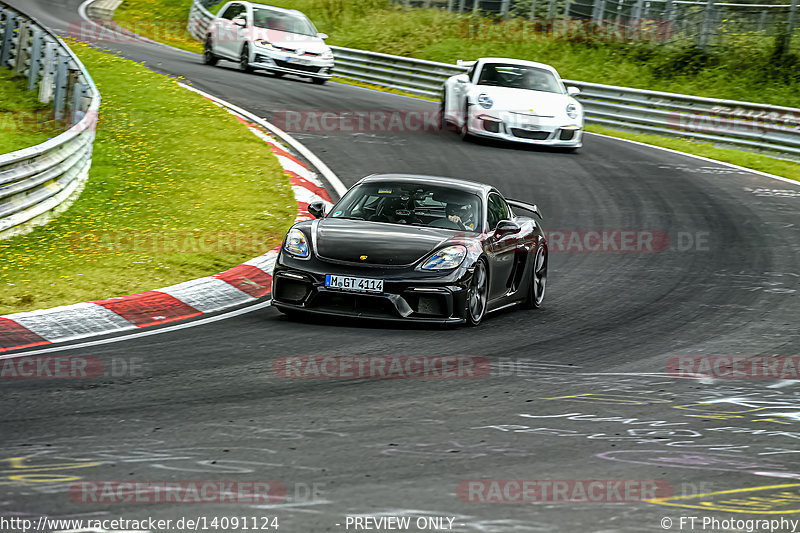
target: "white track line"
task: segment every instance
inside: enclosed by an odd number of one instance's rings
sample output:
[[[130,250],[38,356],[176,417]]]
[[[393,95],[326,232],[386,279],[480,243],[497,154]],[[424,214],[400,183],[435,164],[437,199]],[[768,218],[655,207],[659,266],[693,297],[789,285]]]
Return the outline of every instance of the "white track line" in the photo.
[[[730,163],[683,152],[642,142],[601,134],[589,132],[584,132],[587,134],[634,144],[659,150],[675,154],[681,155],[708,162],[724,165],[728,167],[749,172],[750,173],[781,181],[798,186],[800,186],[800,181],[795,180],[788,178],[767,173],[746,167],[740,166]],[[766,155],[760,154],[753,152],[756,155]]]
[[[62,346],[55,346],[16,354],[0,355],[0,360],[11,359],[49,353],[83,348],[114,343],[174,331],[207,324],[238,316],[271,306],[271,300],[232,311],[215,316],[199,319],[195,321],[174,325],[159,329],[147,330],[111,338],[89,341],[77,344]]]

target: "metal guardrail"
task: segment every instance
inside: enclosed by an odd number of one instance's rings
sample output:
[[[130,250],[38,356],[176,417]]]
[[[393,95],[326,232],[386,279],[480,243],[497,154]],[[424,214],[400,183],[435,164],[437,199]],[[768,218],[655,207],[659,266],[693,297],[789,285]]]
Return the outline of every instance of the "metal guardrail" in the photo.
[[[69,127],[67,131],[39,145],[10,153],[0,155],[0,239],[27,232],[35,226],[45,223],[57,213],[66,209],[81,191],[88,177],[101,97],[89,73],[65,43],[53,33],[27,15],[0,1],[0,67],[10,68],[16,73],[27,77],[29,90],[38,90],[39,100],[44,103],[53,102],[53,118]]]
[[[579,99],[584,106],[586,122],[613,128],[677,137],[688,137],[737,149],[765,152],[800,159],[800,109],[736,101],[716,99],[605,85],[569,80],[564,80],[565,84],[578,87],[582,92]],[[405,91],[412,94],[436,99],[440,97],[443,83],[447,77],[465,72],[467,67],[341,47],[332,46],[335,57],[335,75]],[[189,29],[196,38],[204,41],[206,28],[214,17],[198,0],[194,0],[189,21]]]

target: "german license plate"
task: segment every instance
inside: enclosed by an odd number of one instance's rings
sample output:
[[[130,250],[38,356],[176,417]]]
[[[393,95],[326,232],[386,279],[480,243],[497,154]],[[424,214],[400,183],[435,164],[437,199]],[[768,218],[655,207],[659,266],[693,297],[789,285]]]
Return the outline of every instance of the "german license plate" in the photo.
[[[383,280],[369,279],[344,276],[334,275],[326,275],[324,287],[356,292],[383,293]]]

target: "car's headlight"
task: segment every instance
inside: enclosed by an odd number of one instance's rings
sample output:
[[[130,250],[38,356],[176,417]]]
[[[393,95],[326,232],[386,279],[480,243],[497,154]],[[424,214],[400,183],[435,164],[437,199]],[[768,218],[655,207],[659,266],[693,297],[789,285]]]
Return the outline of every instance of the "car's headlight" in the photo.
[[[268,41],[267,40],[259,39],[260,40],[255,40],[255,44],[256,44],[261,47],[269,49],[273,49],[274,48],[272,44]]]
[[[467,252],[466,247],[459,245],[447,247],[437,251],[430,256],[423,264],[421,268],[424,270],[444,270],[456,268],[461,264],[465,257]]]
[[[335,58],[332,51],[322,52],[321,58],[327,60]]]
[[[295,256],[304,258],[309,256],[309,249],[307,240],[303,232],[297,229],[291,229],[286,237],[284,245],[284,250],[290,254]]]
[[[577,118],[578,114],[577,106],[573,103],[569,103],[566,107],[566,112],[568,116],[569,117],[573,119]]]
[[[493,105],[493,101],[491,97],[485,93],[481,93],[477,98],[477,103],[485,109],[490,109]]]

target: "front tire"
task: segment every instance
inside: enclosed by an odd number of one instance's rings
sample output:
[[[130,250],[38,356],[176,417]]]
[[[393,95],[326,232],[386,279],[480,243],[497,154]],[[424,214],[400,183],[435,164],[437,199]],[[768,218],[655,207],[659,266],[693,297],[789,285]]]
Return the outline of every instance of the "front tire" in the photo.
[[[533,309],[537,309],[542,307],[545,293],[547,277],[548,255],[547,249],[543,246],[539,246],[536,253],[532,267],[532,271],[528,295],[525,302],[525,307]]]
[[[443,131],[447,129],[448,125],[448,121],[446,117],[446,92],[443,91],[441,98],[439,113],[438,122],[439,129]]]
[[[479,259],[476,264],[474,272],[467,291],[466,312],[466,318],[468,326],[478,326],[485,316],[488,303],[488,271],[484,259]]]
[[[239,67],[242,72],[248,73],[252,73],[254,69],[250,64],[249,51],[249,45],[244,43],[240,57]]]
[[[213,44],[211,36],[209,35],[205,42],[204,48],[203,61],[205,65],[214,66],[218,63],[219,59],[213,52]]]
[[[317,85],[324,85],[327,81],[327,79],[321,78],[312,78],[312,82]]]
[[[464,108],[464,112],[463,121],[460,128],[459,132],[460,136],[463,141],[471,141],[472,136],[469,130],[469,107],[467,103]]]

